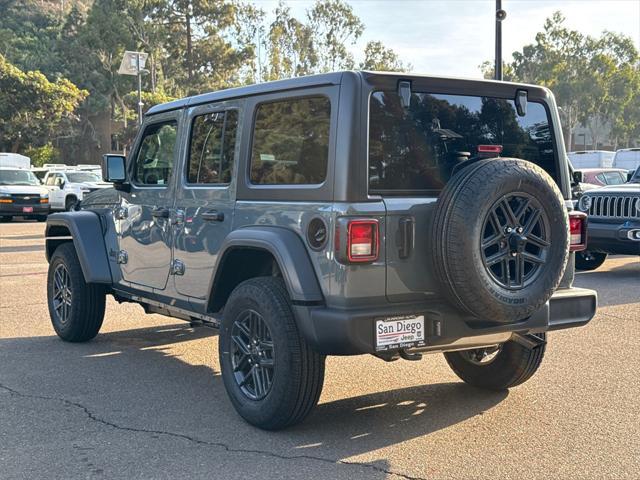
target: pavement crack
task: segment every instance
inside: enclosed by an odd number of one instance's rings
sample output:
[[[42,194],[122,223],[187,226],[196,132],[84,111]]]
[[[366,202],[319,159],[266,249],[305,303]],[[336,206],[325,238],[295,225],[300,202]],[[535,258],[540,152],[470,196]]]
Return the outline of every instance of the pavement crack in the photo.
[[[394,476],[408,480],[428,480],[423,477],[416,477],[383,468],[370,463],[344,460],[338,460],[312,455],[285,455],[265,450],[238,448],[222,442],[214,442],[197,438],[189,435],[163,430],[157,430],[126,426],[99,417],[83,404],[59,397],[46,396],[24,393],[0,383],[0,388],[14,396],[39,400],[59,402],[82,411],[89,420],[122,431],[145,434],[160,435],[184,440],[199,445],[218,448],[231,453],[243,453],[261,455],[286,461],[307,460],[316,461],[328,464],[351,466],[366,468],[381,473]]]

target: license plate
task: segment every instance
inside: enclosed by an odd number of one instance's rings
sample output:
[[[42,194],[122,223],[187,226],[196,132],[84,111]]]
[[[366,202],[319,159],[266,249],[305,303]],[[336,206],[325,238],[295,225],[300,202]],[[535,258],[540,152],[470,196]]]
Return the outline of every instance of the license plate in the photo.
[[[404,316],[390,317],[382,319],[377,319],[375,324],[376,334],[376,351],[390,350],[404,348],[409,348],[425,346],[425,323],[424,316]]]
[[[33,213],[33,207],[23,207],[22,210],[23,213]]]

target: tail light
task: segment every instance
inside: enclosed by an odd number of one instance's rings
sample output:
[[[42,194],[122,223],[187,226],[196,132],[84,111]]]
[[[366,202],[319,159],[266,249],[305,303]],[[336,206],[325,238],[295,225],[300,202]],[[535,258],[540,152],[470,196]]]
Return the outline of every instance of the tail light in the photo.
[[[478,153],[482,154],[483,153],[499,154],[503,151],[503,146],[501,145],[478,145],[477,148]]]
[[[335,257],[337,261],[343,264],[356,263],[368,263],[376,261],[379,256],[379,224],[377,219],[365,218],[356,219],[347,217],[338,217],[335,229]]]
[[[375,261],[378,257],[379,241],[378,220],[352,220],[348,222],[347,231],[347,257],[350,262],[370,262]]]
[[[586,249],[587,237],[587,216],[584,212],[573,211],[569,213],[570,248],[570,251],[580,251]]]

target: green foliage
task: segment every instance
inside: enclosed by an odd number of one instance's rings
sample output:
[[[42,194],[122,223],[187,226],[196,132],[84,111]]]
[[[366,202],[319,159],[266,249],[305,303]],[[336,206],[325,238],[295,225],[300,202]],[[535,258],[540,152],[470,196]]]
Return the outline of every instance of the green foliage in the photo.
[[[51,82],[40,72],[24,72],[8,62],[4,56],[0,55],[0,150],[17,152],[23,143],[32,146],[41,146],[51,140],[55,133],[59,133],[66,120],[71,120],[74,111],[81,101],[87,96],[88,92],[79,89],[68,80],[63,78]]]
[[[50,142],[42,146],[38,147],[31,146],[24,149],[24,155],[30,157],[32,166],[41,167],[45,164],[50,163],[59,163],[61,159],[61,155],[59,149],[55,148]]]
[[[375,41],[371,41],[366,44],[364,53],[365,55],[364,61],[360,63],[360,68],[364,70],[401,72],[404,71],[408,71],[412,68],[410,64],[404,64],[401,60],[398,54],[391,49],[384,46],[383,42]]]
[[[524,46],[522,50],[513,53],[513,62],[505,66],[505,79],[543,85],[554,91],[561,115],[567,148],[571,148],[570,141],[572,130],[580,123],[587,125],[594,140],[599,141],[604,124],[611,124],[613,137],[627,142],[640,130],[640,113],[637,108],[640,77],[640,67],[638,53],[631,39],[625,36],[605,31],[599,38],[586,36],[565,26],[565,19],[560,12],[556,12],[545,22],[543,30],[536,35],[535,43]],[[481,67],[486,77],[493,77],[493,65],[486,61]]]

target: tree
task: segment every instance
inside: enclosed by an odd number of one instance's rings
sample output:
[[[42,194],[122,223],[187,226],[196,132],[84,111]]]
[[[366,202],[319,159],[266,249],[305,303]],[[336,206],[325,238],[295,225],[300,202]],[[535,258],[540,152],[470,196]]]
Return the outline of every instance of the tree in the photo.
[[[551,89],[555,94],[562,121],[566,147],[571,149],[572,131],[580,123],[589,128],[595,149],[602,134],[604,125],[613,125],[613,135],[628,139],[635,127],[626,128],[620,119],[626,117],[634,125],[634,100],[635,87],[639,73],[638,54],[631,38],[606,31],[598,38],[583,35],[577,31],[568,29],[564,24],[565,19],[559,11],[545,21],[543,31],[536,34],[535,43],[524,46],[521,51],[513,52],[513,62],[505,66],[505,79],[543,85]],[[480,66],[486,77],[492,77],[493,69],[489,61]]]
[[[38,146],[46,145],[53,135],[60,130],[66,120],[73,120],[73,112],[89,93],[79,89],[67,79],[61,79],[51,82],[41,73],[36,71],[24,72],[8,62],[3,55],[0,55],[0,150],[17,152],[23,144]]]
[[[276,18],[269,28],[269,32],[265,44],[268,54],[268,65],[264,77],[268,80],[273,80],[311,74],[318,66],[318,53],[314,44],[314,37],[313,32],[309,26],[304,24],[290,15],[290,9],[281,1],[275,11]]]
[[[360,68],[364,70],[385,71],[399,72],[411,70],[412,66],[409,64],[404,65],[397,53],[390,48],[385,47],[383,43],[379,41],[371,41],[366,44],[364,52],[365,57],[363,61],[360,65]]]
[[[319,70],[324,71],[333,71],[343,69],[351,69],[354,65],[353,55],[347,50],[347,45],[353,45],[362,34],[364,30],[364,24],[354,13],[352,7],[342,0],[318,0],[308,14],[309,25],[314,35],[314,42],[319,53]]]

